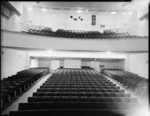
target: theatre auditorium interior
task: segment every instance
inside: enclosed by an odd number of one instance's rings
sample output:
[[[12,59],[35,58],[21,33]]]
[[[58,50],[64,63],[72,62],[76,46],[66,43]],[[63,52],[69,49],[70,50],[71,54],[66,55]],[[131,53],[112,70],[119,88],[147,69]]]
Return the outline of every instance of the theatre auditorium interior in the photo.
[[[149,0],[133,0],[129,2],[88,2],[78,2],[56,1],[50,2],[34,1],[30,2],[24,1],[6,1],[1,3],[1,90],[1,115],[6,116],[26,116],[30,115],[35,116],[39,115],[48,116],[104,116],[150,116],[149,105],[149,76],[148,69],[149,65],[148,54],[149,50],[148,48]]]

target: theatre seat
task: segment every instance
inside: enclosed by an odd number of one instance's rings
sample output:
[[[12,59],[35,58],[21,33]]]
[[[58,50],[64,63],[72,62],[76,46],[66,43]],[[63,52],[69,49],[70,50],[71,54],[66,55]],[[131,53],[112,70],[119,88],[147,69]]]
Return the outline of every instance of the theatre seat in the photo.
[[[41,77],[48,73],[48,70],[46,69],[40,69],[36,68],[36,69],[31,68],[33,69],[28,69],[17,72],[16,74],[8,77],[9,78],[3,78],[5,79],[1,80],[1,96],[2,94],[1,99],[2,104],[3,102],[3,106],[5,106],[10,103],[10,101],[17,97],[18,96],[31,86],[31,85]]]
[[[147,95],[146,93],[149,93],[144,91],[147,90],[148,86],[147,86],[148,84],[146,79],[145,78],[138,75],[130,72],[128,71],[118,70],[104,69],[103,68],[102,73],[114,79],[122,84],[124,85],[122,86],[128,87],[126,88],[132,90],[132,92],[135,92],[133,93],[140,95],[138,96],[143,96]]]
[[[128,112],[133,112],[135,107],[139,104],[136,98],[131,98],[131,94],[126,94],[124,90],[123,90],[115,84],[103,76],[99,74],[93,69],[88,68],[82,69],[70,69],[60,68],[48,79],[38,88],[36,92],[34,92],[32,97],[28,97],[28,99],[27,103],[19,103],[18,110],[19,111],[12,111],[10,112],[10,116],[25,115],[47,115],[56,116],[57,114],[71,116],[124,116],[124,113]],[[97,37],[92,34],[88,36]],[[82,35],[75,35],[80,37]],[[71,33],[68,30],[67,33]],[[68,36],[70,35],[66,35],[64,36]]]
[[[106,102],[108,103],[102,102],[74,102],[76,101],[68,102],[68,101],[66,102],[62,101],[64,102],[60,102],[56,101],[57,102],[45,102],[29,103],[20,103],[18,109],[19,110],[39,110],[43,109],[47,110],[54,109],[105,109],[109,110],[107,109],[113,110],[111,109],[116,110],[123,110],[123,109],[125,110],[134,109],[135,106],[136,108],[137,103],[122,103]]]
[[[126,116],[126,114],[124,113],[128,112],[128,114],[135,112],[136,111],[128,110],[113,110],[115,111],[109,110],[96,110],[92,109],[82,110],[62,110],[57,109],[53,110],[36,110],[38,111],[34,110],[20,111],[12,111],[10,112],[10,116],[20,116],[35,115],[39,115],[50,116],[48,115],[53,116],[58,116],[62,115],[69,116]]]

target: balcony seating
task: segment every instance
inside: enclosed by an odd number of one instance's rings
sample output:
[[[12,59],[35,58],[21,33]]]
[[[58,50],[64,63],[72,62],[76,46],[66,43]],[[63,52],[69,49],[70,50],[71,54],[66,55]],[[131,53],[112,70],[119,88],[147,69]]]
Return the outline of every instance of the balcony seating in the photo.
[[[104,31],[104,33],[100,33],[99,31],[90,31],[74,30],[69,30],[59,29],[55,31],[51,31],[53,30],[50,28],[47,28],[43,29],[29,29],[28,32],[30,34],[40,35],[54,37],[69,38],[75,38],[79,39],[77,38],[84,39],[121,39],[125,38],[123,39],[128,38],[142,38],[142,37],[134,35],[130,35],[129,33],[116,33],[108,32]]]
[[[28,98],[28,102],[26,103],[19,103],[18,110],[19,111],[10,111],[10,116],[25,115],[30,115],[32,114],[37,115],[38,113],[42,115],[46,115],[46,113],[49,113],[49,115],[57,115],[57,114],[70,116],[69,115],[77,116],[75,115],[84,116],[97,116],[101,114],[101,116],[123,116],[122,111],[126,111],[126,109],[129,113],[134,107],[138,105],[137,99],[135,98],[131,98],[131,94],[124,93],[124,90],[122,90],[106,78],[94,70],[89,68],[90,69],[70,69],[62,68],[64,69],[59,69],[49,78],[38,88],[36,92],[33,93],[33,96],[29,97]]]

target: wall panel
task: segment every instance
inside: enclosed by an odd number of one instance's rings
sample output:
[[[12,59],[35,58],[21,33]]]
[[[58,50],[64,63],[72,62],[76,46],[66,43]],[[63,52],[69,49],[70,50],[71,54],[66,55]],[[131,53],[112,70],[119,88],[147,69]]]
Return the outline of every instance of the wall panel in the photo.
[[[29,60],[29,57],[27,53],[23,51],[11,49],[3,48],[1,50],[1,79],[3,78],[7,78],[7,77],[15,74],[19,71],[26,69],[30,68],[29,67],[29,64],[26,64],[30,62],[26,60]]]
[[[64,68],[81,68],[81,60],[73,60],[65,59],[64,62]]]

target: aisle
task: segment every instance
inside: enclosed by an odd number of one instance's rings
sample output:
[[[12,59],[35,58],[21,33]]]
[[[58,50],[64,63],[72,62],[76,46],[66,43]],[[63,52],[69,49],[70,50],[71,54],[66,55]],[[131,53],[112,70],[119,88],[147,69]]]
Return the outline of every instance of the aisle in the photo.
[[[19,102],[20,103],[26,103],[28,99],[28,97],[31,97],[34,91],[35,93],[37,89],[52,75],[52,73],[51,73],[47,75],[42,77],[39,81],[38,79],[38,82],[34,85],[26,92],[21,96],[20,97],[19,99],[18,99],[13,103],[6,109],[0,114],[9,114],[9,111],[17,111],[18,109]]]

